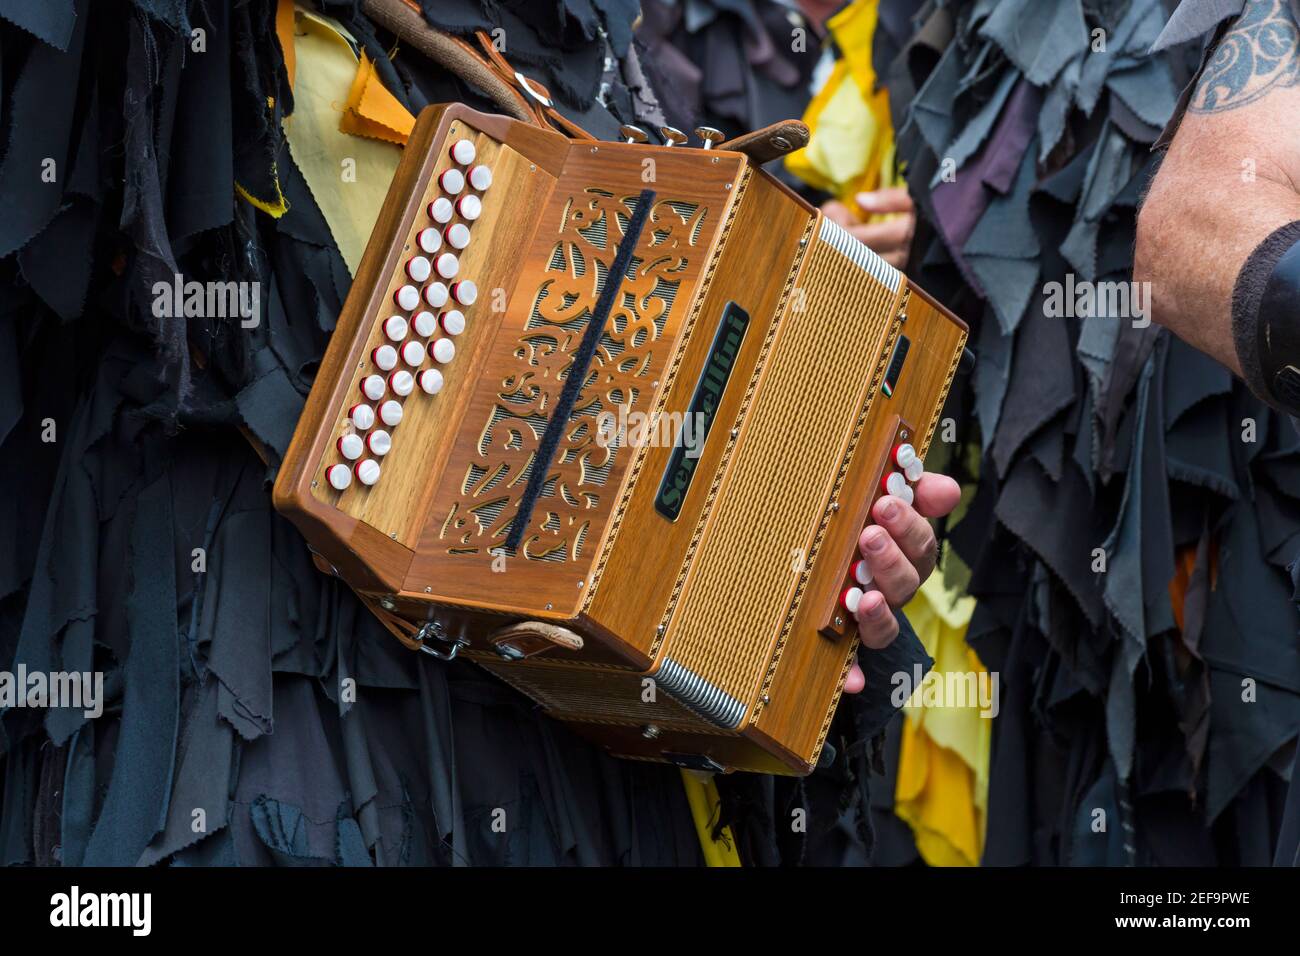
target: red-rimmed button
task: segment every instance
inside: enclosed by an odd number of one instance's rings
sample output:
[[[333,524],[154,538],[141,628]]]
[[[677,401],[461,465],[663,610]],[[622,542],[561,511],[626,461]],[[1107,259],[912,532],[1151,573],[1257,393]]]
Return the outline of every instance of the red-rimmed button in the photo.
[[[451,158],[460,165],[468,165],[473,162],[477,154],[475,146],[473,142],[467,139],[462,139],[454,143],[450,151]]]
[[[354,433],[349,433],[339,437],[337,444],[338,451],[345,458],[349,460],[354,460],[360,457],[364,448],[362,437]]]
[[[415,334],[423,338],[427,338],[433,335],[437,328],[437,317],[431,312],[426,310],[420,312],[413,317],[411,324]]]
[[[897,497],[902,497],[905,490],[910,490],[905,477],[901,472],[895,471],[888,472],[882,481],[882,489],[885,494],[891,495]]]
[[[860,586],[865,587],[871,584],[873,580],[873,576],[869,566],[865,560],[859,559],[853,563],[851,571],[852,577]]]
[[[432,308],[439,308],[446,304],[449,292],[448,287],[442,282],[435,281],[424,287],[424,298],[426,303]]]
[[[403,415],[403,409],[402,404],[394,400],[385,401],[380,407],[379,412],[379,419],[388,427],[394,427],[401,422]]]
[[[365,445],[369,452],[377,457],[382,457],[388,453],[392,445],[391,437],[389,433],[381,429],[377,429],[367,434]]]
[[[384,371],[390,371],[397,366],[398,354],[396,350],[393,346],[385,344],[377,347],[371,351],[371,360],[375,366]]]
[[[408,325],[407,321],[404,317],[395,315],[384,321],[383,330],[387,338],[394,342],[399,342],[405,339],[408,331]]]
[[[476,221],[482,213],[482,201],[478,196],[471,193],[461,196],[455,204],[457,213],[466,221]]]
[[[455,352],[455,348],[454,344],[450,338],[440,338],[432,344],[431,349],[434,359],[440,363],[445,364],[449,362],[454,358]]]
[[[439,197],[428,204],[427,211],[429,218],[438,223],[444,224],[450,221],[454,213],[454,206],[451,200],[445,197]]]
[[[360,431],[368,430],[374,424],[375,418],[374,410],[370,405],[358,403],[352,406],[349,410],[348,417],[354,427]],[[379,384],[383,384],[381,379]]]
[[[453,223],[444,229],[444,238],[448,245],[454,249],[461,250],[467,247],[470,241],[470,228],[463,223]]]
[[[864,594],[863,590],[859,587],[855,586],[851,586],[843,591],[841,595],[841,604],[850,614],[856,614]]]
[[[465,177],[463,173],[456,169],[447,169],[439,176],[439,184],[442,190],[447,193],[453,195],[459,194],[463,190],[465,183]]]
[[[405,370],[398,370],[391,374],[388,382],[389,386],[396,395],[405,397],[410,394],[414,386],[414,379],[411,373]]]
[[[414,310],[419,304],[420,300],[419,290],[414,285],[404,285],[395,290],[394,295],[394,300],[398,307],[406,311]]]
[[[436,369],[428,369],[421,371],[418,375],[418,380],[420,388],[427,394],[437,394],[441,389],[444,381],[441,372]]]
[[[914,446],[909,443],[900,443],[893,449],[892,458],[895,465],[901,470],[905,470],[909,464],[917,459],[917,455]]]
[[[471,280],[461,280],[452,284],[450,291],[452,297],[459,304],[466,306],[472,305],[476,302],[478,292],[476,284]]]
[[[403,361],[409,366],[414,367],[418,367],[423,363],[426,356],[425,348],[421,341],[413,339],[403,344],[401,352]]]
[[[369,486],[373,486],[379,479],[381,472],[380,464],[372,459],[367,458],[357,463],[354,467],[354,472],[359,481],[364,485]]]
[[[435,264],[436,270],[439,276],[445,279],[450,279],[455,277],[459,270],[459,262],[457,257],[451,253],[443,253],[437,257]]]
[[[373,401],[375,401],[383,397],[386,388],[386,384],[384,378],[378,375],[370,375],[363,379],[361,383],[361,389],[364,395]]]
[[[444,331],[449,335],[455,336],[461,334],[464,330],[466,325],[466,321],[462,312],[452,309],[441,314],[440,323]]]
[[[431,266],[429,260],[423,256],[413,256],[406,264],[405,268],[407,275],[413,282],[422,283],[428,279],[431,273]]]
[[[431,226],[421,230],[417,235],[417,243],[423,252],[430,254],[435,253],[441,248],[442,242],[441,231]]]
[[[329,484],[334,490],[341,491],[345,490],[350,486],[352,478],[352,473],[348,466],[341,464],[335,464],[327,468],[325,475]]]

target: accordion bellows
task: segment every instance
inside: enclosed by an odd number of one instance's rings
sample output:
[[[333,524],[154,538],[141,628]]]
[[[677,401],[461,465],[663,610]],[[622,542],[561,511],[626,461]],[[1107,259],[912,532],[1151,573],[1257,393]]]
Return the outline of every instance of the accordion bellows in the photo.
[[[895,451],[902,445],[924,456],[965,343],[966,327],[866,248],[737,151],[581,140],[455,104],[428,108],[418,120],[276,482],[275,504],[301,528],[321,568],[344,579],[403,642],[439,656],[468,656],[616,755],[706,769],[801,774],[814,768],[856,647],[856,628],[844,605],[859,535],[883,487],[902,487]]]

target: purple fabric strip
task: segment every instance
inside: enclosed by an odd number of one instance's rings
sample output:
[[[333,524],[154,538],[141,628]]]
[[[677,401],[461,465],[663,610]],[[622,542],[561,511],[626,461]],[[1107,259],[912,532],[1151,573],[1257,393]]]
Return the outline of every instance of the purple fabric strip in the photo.
[[[952,182],[942,182],[932,192],[932,200],[939,231],[966,281],[983,296],[982,287],[962,256],[962,250],[995,194],[1005,195],[1012,185],[1018,168],[1033,137],[1042,100],[1042,92],[1022,78],[1011,95],[993,133],[977,155],[958,172]]]

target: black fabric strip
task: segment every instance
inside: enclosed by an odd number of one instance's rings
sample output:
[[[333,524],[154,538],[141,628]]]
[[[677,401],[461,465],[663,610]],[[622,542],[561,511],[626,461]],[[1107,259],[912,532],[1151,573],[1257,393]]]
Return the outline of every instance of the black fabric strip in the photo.
[[[655,197],[654,190],[643,190],[619,245],[608,275],[586,326],[581,344],[575,355],[568,374],[535,456],[528,484],[522,497],[506,543],[507,548],[517,551],[543,487],[561,438],[585,381],[598,344],[617,296],[621,291],[624,278]]]

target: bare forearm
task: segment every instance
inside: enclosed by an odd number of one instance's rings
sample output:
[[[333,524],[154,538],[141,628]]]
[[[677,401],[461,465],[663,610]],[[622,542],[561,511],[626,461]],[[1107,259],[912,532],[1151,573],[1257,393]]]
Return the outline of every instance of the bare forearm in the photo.
[[[1240,374],[1242,370],[1233,331],[1233,295],[1244,266],[1262,242],[1281,227],[1300,219],[1300,124],[1294,120],[1300,113],[1300,27],[1293,18],[1290,0],[1247,0],[1241,15],[1221,39],[1196,88],[1189,107],[1139,215],[1134,278],[1151,284],[1152,318]]]
[[[1233,290],[1239,273],[1253,250],[1277,228],[1300,219],[1300,195],[1288,185],[1256,177],[1253,182],[1242,182],[1240,159],[1235,170],[1216,163],[1195,159],[1166,166],[1156,178],[1140,216],[1135,263],[1135,280],[1150,283],[1151,319],[1240,374],[1231,326]]]

